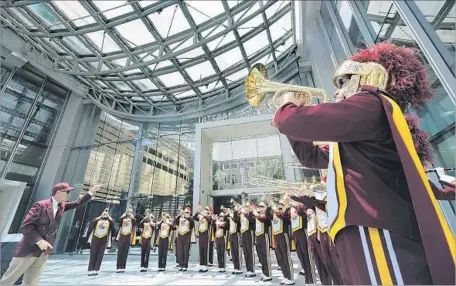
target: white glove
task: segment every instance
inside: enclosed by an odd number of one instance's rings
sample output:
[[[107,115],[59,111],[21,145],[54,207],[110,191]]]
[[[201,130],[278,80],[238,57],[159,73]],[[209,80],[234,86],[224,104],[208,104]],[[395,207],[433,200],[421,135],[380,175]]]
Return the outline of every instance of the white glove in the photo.
[[[89,193],[90,191],[93,195],[94,194],[104,185],[100,184],[97,184],[93,186],[89,189]]]
[[[36,243],[41,250],[43,251],[47,249],[48,248],[53,249],[52,245],[50,244],[45,240],[41,240]]]

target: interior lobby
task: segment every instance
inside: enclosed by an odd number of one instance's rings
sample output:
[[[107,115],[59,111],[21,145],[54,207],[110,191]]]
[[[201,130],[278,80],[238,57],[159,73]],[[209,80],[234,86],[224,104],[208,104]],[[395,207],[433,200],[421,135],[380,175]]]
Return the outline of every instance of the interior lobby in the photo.
[[[75,189],[68,193],[69,202],[89,194],[93,185],[102,184],[87,204],[64,213],[59,223],[51,254],[37,285],[257,285],[261,268],[258,257],[254,258],[258,280],[232,274],[234,264],[228,259],[226,273],[198,271],[199,263],[198,243],[191,244],[188,273],[180,272],[175,267],[175,255],[169,251],[167,272],[158,272],[158,248],[152,245],[149,272],[140,272],[141,248],[139,226],[132,244],[125,274],[116,273],[116,242],[107,251],[98,276],[87,276],[90,248],[89,239],[93,221],[107,208],[117,230],[119,220],[131,205],[137,221],[141,222],[147,209],[157,219],[165,212],[172,218],[179,215],[187,205],[193,212],[209,204],[215,215],[243,200],[259,201],[264,194],[280,197],[279,189],[287,184],[298,185],[324,176],[321,170],[302,167],[288,139],[272,123],[276,110],[271,104],[252,106],[247,100],[246,79],[256,62],[265,65],[269,79],[277,83],[324,89],[331,102],[335,102],[333,76],[340,65],[360,50],[385,41],[415,49],[426,69],[433,98],[411,113],[420,119],[419,128],[426,132],[432,148],[433,164],[425,170],[429,180],[440,187],[436,168],[444,168],[446,175],[455,177],[455,117],[456,91],[455,68],[456,38],[456,6],[454,0],[428,1],[385,1],[335,0],[321,1],[265,0],[253,1],[231,0],[193,0],[39,1],[1,0],[0,58],[0,210],[1,274],[6,272],[22,235],[21,225],[36,202],[50,198],[56,183],[66,182]],[[453,236],[456,232],[455,200],[437,200],[437,205]],[[309,283],[301,274],[300,258],[292,251],[290,261],[296,286]],[[260,282],[265,285],[277,285],[282,276],[280,261],[271,253],[272,281]],[[316,273],[315,284],[322,284],[320,274]]]

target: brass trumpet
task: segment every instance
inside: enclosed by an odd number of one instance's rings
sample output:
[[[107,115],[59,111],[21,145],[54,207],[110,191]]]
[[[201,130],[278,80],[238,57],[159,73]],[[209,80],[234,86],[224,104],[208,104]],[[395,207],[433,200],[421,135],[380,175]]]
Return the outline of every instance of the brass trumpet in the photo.
[[[328,97],[324,90],[310,87],[285,84],[274,82],[268,79],[267,69],[265,65],[258,63],[251,68],[246,80],[246,94],[249,104],[253,106],[257,106],[265,100],[267,93],[274,93],[273,97],[267,102],[271,106],[277,108],[279,107],[279,95],[283,92],[293,92],[300,93],[304,98],[304,104],[307,105],[311,104],[313,97],[319,98],[323,100],[323,102],[328,102]]]

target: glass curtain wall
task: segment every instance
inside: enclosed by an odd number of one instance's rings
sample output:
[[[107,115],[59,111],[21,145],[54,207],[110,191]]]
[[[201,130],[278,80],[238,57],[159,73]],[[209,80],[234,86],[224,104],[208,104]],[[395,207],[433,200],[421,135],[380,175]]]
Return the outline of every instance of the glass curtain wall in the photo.
[[[48,148],[52,144],[54,131],[60,120],[61,114],[64,109],[69,92],[51,80],[43,77],[31,67],[26,65],[19,69],[10,68],[6,66],[1,67],[0,121],[0,172],[3,178],[16,181],[26,182],[27,186],[22,197],[9,232],[16,233],[25,214],[40,174],[40,170],[46,160]]]
[[[424,64],[428,67],[430,84],[434,91],[434,99],[426,104],[416,112],[421,119],[421,128],[429,134],[435,153],[436,165],[447,168],[454,167],[456,151],[454,144],[448,144],[455,141],[455,107],[436,74],[429,64],[429,59],[424,55],[413,34],[401,17],[393,1],[330,1],[330,5],[326,5],[332,9],[344,30],[346,40],[355,48],[364,48],[369,40],[363,37],[367,35],[361,31],[369,31],[375,43],[389,40],[399,45],[415,48]],[[414,1],[425,18],[433,27],[437,35],[436,39],[441,41],[454,56],[455,46],[455,2],[451,1]],[[362,21],[355,18],[355,8],[361,13],[360,19],[366,19],[367,27],[361,27]],[[332,21],[324,21],[328,34],[332,35]],[[322,5],[321,15],[323,19],[329,18],[326,6]],[[337,46],[341,39],[333,42],[335,53],[340,52]]]

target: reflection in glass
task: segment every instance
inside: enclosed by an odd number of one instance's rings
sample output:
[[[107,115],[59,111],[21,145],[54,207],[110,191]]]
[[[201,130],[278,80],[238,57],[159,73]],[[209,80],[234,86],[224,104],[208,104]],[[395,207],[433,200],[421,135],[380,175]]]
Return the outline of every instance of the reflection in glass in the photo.
[[[355,48],[365,48],[366,46],[360,30],[358,25],[353,15],[352,10],[348,1],[336,1],[336,11],[339,15],[342,21],[343,27],[345,28],[352,43]]]
[[[213,174],[213,190],[218,190],[244,188],[253,188],[265,186],[271,186],[266,182],[262,182],[257,179],[262,176],[273,179],[284,180],[284,169],[283,160],[280,147],[280,141],[277,135],[267,136],[233,140],[222,142],[215,142],[212,144]]]
[[[433,140],[432,144],[434,148],[435,152],[436,158],[439,164],[439,167],[448,168],[453,168],[455,165],[456,150],[455,139],[455,125],[453,124],[451,128],[446,132],[440,136]]]
[[[415,1],[416,4],[430,24],[432,25],[441,41],[443,42],[448,49],[451,55],[455,56],[454,55],[456,48],[456,26],[455,22],[456,14],[456,6],[454,0],[449,0],[443,1]],[[452,69],[454,73],[454,69]]]

